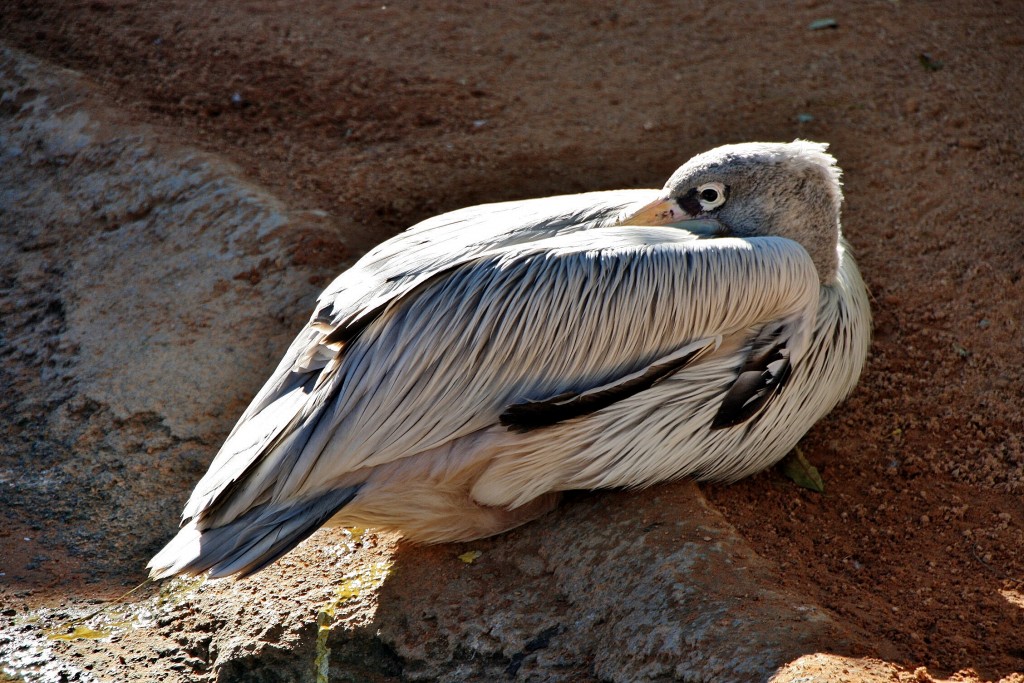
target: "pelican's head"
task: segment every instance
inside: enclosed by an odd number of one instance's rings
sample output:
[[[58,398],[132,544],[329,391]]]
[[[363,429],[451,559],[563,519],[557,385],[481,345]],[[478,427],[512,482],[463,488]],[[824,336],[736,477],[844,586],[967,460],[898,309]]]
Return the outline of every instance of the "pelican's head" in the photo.
[[[679,168],[666,183],[663,195],[656,201],[625,217],[619,224],[632,225],[675,225],[709,237],[781,236],[797,241],[806,249],[816,266],[822,283],[831,282],[837,273],[841,202],[840,171],[833,157],[826,153],[827,144],[797,140],[791,143],[747,143],[723,146],[696,156]]]

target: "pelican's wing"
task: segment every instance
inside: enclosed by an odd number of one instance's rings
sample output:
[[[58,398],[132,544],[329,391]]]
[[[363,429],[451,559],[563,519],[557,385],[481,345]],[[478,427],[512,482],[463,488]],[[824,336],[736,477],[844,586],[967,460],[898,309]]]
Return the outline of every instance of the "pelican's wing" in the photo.
[[[658,196],[657,190],[618,190],[473,206],[428,219],[377,246],[334,280],[318,297],[316,308],[308,324],[288,349],[275,372],[254,399],[236,426],[236,430],[271,403],[303,383],[309,373],[318,371],[336,356],[343,342],[353,337],[391,302],[439,274],[473,260],[485,252],[571,232],[603,227],[613,221],[628,207],[640,207]]]
[[[507,407],[500,417],[501,423],[513,431],[526,432],[589,414],[651,388],[718,347],[721,342],[721,336],[708,339],[700,339],[675,350],[666,356],[649,363],[640,370],[616,377],[601,385],[578,392],[567,391],[546,399],[531,399]]]
[[[192,519],[151,563],[155,576],[213,568],[215,575],[253,571],[287,551],[354,497],[372,468],[422,453],[500,424],[515,405],[567,403],[557,419],[571,419],[645,387],[725,338],[759,338],[773,324],[787,330],[789,362],[797,363],[806,344],[800,333],[812,326],[819,295],[818,273],[805,250],[795,242],[777,237],[702,240],[673,228],[605,227],[493,249],[405,290],[379,312],[320,371],[300,373],[303,379],[236,430],[194,493],[185,514]]]
[[[212,505],[211,526],[219,526],[265,503],[270,509],[353,485],[353,473],[419,453],[498,423],[511,405],[563,396],[591,397],[607,388],[614,393],[689,346],[694,351],[741,332],[755,336],[774,320],[790,331],[810,328],[817,305],[819,283],[813,263],[800,245],[782,238],[698,240],[678,229],[631,227],[572,233],[490,252],[407,294],[370,322],[309,388],[305,406],[240,476],[235,489]],[[792,332],[787,347],[796,363],[805,342]]]
[[[469,261],[488,251],[567,233],[601,227],[616,219],[622,211],[631,206],[639,207],[651,201],[660,193],[656,190],[617,190],[473,206],[437,216],[422,222],[371,250],[352,268],[341,275],[320,295],[313,319],[334,327],[349,325],[379,305],[436,273]]]
[[[615,220],[624,209],[645,205],[659,195],[657,190],[620,190],[475,206],[428,219],[374,248],[329,285],[320,296],[312,318],[289,347],[279,365],[240,418],[183,510],[183,521],[202,516],[214,501],[227,495],[236,487],[239,477],[268,451],[309,421],[310,415],[322,408],[335,370],[327,367],[343,354],[344,346],[389,305],[423,284],[492,250],[506,248],[565,233],[601,227]]]
[[[794,351],[798,351],[802,335],[812,327],[798,316],[790,317],[771,321],[759,330],[748,342],[749,351],[735,381],[723,398],[721,405],[711,424],[711,429],[722,429],[735,426],[749,420],[760,412],[781,390],[791,376],[794,358]]]

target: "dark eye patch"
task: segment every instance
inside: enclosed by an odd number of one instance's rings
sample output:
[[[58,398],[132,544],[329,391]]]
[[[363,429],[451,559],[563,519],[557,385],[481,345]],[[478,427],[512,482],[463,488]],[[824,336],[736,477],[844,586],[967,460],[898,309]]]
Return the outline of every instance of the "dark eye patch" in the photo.
[[[684,195],[677,200],[680,206],[688,215],[693,216],[700,214],[703,210],[698,197],[697,191],[695,188],[690,190]]]

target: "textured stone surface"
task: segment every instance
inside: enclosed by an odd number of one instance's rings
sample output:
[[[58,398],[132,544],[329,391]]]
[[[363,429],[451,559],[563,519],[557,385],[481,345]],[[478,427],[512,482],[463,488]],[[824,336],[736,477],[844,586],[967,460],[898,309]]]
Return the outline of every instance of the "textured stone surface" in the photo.
[[[173,512],[215,451],[216,446],[310,310],[317,291],[308,281],[319,274],[291,263],[295,240],[317,234],[324,245],[341,245],[336,226],[323,216],[291,211],[233,176],[234,168],[207,156],[157,143],[149,130],[128,124],[90,95],[87,85],[73,73],[48,69],[14,52],[0,52],[0,311],[0,377],[5,387],[0,418],[0,487],[19,522],[45,532],[4,538],[34,538],[6,550],[12,559],[22,553],[37,553],[41,562],[63,562],[43,546],[56,543],[73,556],[92,555],[88,572],[125,574],[128,557],[136,564],[129,575],[136,576],[147,553],[175,528]],[[18,566],[6,567],[7,581],[19,580]]]
[[[773,588],[773,572],[689,483],[644,492],[582,495],[552,515],[507,536],[465,545],[482,553],[472,564],[459,567],[446,558],[452,550],[398,546],[391,575],[381,588],[376,622],[381,636],[406,663],[405,674],[409,679],[430,680],[454,676],[459,679],[494,680],[513,672],[527,680],[762,680],[790,660],[825,647],[849,652],[854,638],[819,608]]]
[[[290,334],[280,322],[292,322],[311,307],[315,290],[305,282],[310,274],[290,267],[282,233],[314,229],[315,216],[294,217],[275,200],[235,178],[231,166],[194,152],[178,151],[170,158],[138,129],[123,128],[75,106],[75,77],[64,75],[71,88],[59,90],[62,101],[55,98],[56,83],[26,65],[14,65],[9,53],[5,55],[5,106],[14,114],[4,121],[3,234],[15,279],[29,285],[34,271],[42,270],[58,277],[47,289],[66,298],[61,342],[76,349],[73,375],[77,393],[110,407],[118,419],[141,413],[156,413],[175,437],[207,437],[230,426],[231,416],[212,422],[196,409],[244,400],[265,367],[275,360]]]
[[[156,142],[154,133],[125,121],[94,98],[82,80],[8,50],[1,52],[0,185],[0,371],[4,383],[0,483],[10,511],[9,535],[0,537],[3,556],[59,565],[63,580],[44,587],[10,569],[0,592],[0,659],[31,680],[127,680],[313,681],[318,638],[330,648],[330,680],[570,681],[765,680],[799,657],[821,652],[863,654],[870,649],[818,607],[778,589],[775,570],[754,553],[690,483],[662,487],[645,492],[580,494],[540,521],[494,539],[459,546],[413,547],[388,536],[320,532],[290,556],[251,579],[145,591],[92,625],[129,622],[104,640],[46,641],[46,636],[67,632],[66,621],[140,576],[147,557],[171,534],[180,504],[221,438],[309,310],[321,272],[293,263],[294,245],[311,235],[340,254],[339,220],[289,210],[259,190],[234,178],[232,167],[199,153]],[[334,614],[330,632],[317,630],[320,611]],[[800,667],[792,663],[779,680],[799,680]],[[470,563],[459,558],[467,550],[480,552]]]

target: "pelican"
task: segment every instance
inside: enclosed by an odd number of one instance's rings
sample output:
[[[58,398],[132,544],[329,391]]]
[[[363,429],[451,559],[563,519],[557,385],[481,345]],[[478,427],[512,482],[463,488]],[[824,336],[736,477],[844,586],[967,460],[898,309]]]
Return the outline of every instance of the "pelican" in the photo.
[[[662,190],[605,191],[469,207],[423,221],[373,249],[322,292],[311,318],[240,419],[185,505],[181,531],[149,564],[152,578],[208,572],[211,577],[250,574],[273,562],[323,525],[389,528],[416,542],[466,541],[503,532],[552,510],[563,490],[645,486],[682,477],[731,481],[764,469],[782,458],[812,426],[848,395],[860,376],[869,345],[870,311],[865,285],[840,231],[841,171],[823,143],[795,142],[726,145],[694,157],[672,175]]]

